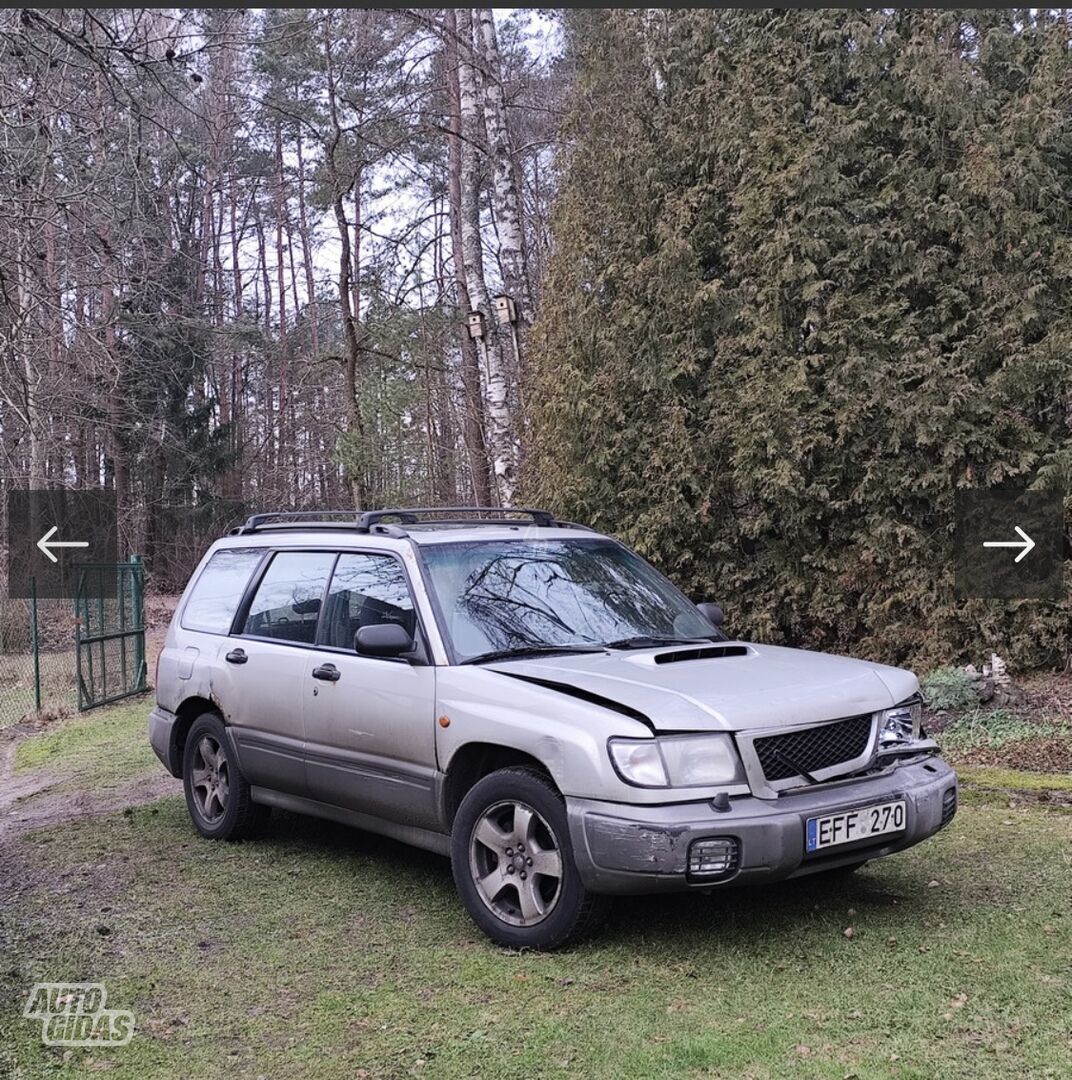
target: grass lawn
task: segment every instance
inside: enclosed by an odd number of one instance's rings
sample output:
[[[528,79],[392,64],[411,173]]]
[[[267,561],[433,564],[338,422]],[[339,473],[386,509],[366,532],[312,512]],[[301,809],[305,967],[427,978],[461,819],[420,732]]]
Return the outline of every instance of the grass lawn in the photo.
[[[136,1079],[181,1077],[577,1076],[1011,1078],[1072,1076],[1072,813],[997,795],[968,800],[951,827],[929,843],[867,868],[850,881],[623,901],[601,935],[573,951],[554,955],[512,954],[495,949],[474,928],[456,900],[447,861],[363,833],[278,813],[266,838],[237,846],[197,838],[180,799],[172,797],[119,814],[23,835],[0,846],[0,1048],[0,1067],[18,1065],[20,1078],[101,1076]],[[33,982],[105,981],[109,1007],[134,1010],[137,1034],[127,1048],[61,1052],[41,1046],[39,1023],[21,1018],[23,996]],[[103,745],[113,742],[124,769],[153,766],[143,743],[146,703],[98,713],[19,746],[18,769],[73,769],[88,787],[115,774]]]
[[[90,783],[98,787],[111,787],[160,767],[147,739],[147,719],[149,708],[146,698],[141,697],[116,707],[92,711],[70,719],[40,735],[22,741],[16,746],[15,768],[18,774],[45,767],[71,773],[66,785],[84,788]]]

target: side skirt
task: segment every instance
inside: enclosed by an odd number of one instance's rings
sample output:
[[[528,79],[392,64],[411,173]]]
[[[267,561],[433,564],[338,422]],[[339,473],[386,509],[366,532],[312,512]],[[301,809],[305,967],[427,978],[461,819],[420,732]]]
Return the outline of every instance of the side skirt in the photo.
[[[327,819],[349,826],[378,834],[445,856],[450,856],[450,836],[414,826],[404,825],[342,807],[266,788],[253,786],[251,792],[252,801],[297,813]]]

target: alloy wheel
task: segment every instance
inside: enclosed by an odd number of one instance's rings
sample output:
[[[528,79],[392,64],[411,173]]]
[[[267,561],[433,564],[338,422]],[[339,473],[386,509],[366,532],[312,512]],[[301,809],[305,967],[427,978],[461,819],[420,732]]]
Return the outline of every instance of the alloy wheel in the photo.
[[[541,815],[526,803],[511,800],[494,803],[480,816],[471,834],[469,856],[470,871],[482,902],[496,917],[513,926],[530,927],[542,922],[553,910],[561,894],[563,867],[560,846],[551,827]]]
[[[229,792],[229,779],[227,758],[219,742],[210,735],[204,734],[195,747],[192,763],[191,784],[198,811],[207,823],[217,822],[225,814]]]

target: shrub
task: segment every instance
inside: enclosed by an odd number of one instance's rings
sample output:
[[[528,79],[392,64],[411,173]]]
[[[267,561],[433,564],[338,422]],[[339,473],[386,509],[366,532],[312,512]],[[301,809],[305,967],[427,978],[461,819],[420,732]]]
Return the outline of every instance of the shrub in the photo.
[[[928,705],[935,709],[958,709],[977,704],[977,698],[972,687],[972,682],[963,671],[952,667],[942,667],[932,671],[920,679],[921,690]]]

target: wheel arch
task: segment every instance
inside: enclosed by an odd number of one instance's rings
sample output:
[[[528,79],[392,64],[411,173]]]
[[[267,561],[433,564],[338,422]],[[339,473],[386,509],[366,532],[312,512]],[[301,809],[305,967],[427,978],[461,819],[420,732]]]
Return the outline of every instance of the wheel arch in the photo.
[[[492,743],[475,741],[464,744],[456,749],[452,755],[443,780],[441,797],[443,818],[448,830],[452,827],[458,808],[468,791],[485,776],[505,768],[523,766],[539,770],[557,790],[560,790],[548,765],[527,751]]]
[[[209,699],[195,695],[185,699],[179,706],[175,713],[176,719],[172,727],[169,751],[170,769],[174,775],[181,776],[186,742],[190,729],[197,718],[207,712],[213,713],[223,720],[222,714],[218,705]]]

